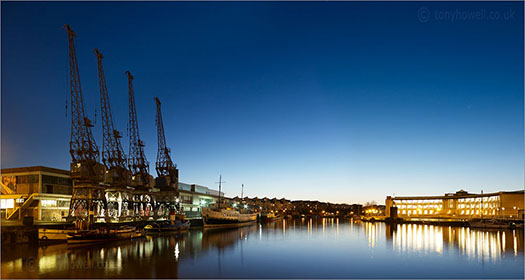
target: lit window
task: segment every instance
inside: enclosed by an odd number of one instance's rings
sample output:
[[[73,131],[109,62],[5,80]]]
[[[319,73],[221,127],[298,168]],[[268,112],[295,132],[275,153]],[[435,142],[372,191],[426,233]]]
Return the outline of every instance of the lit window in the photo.
[[[427,210],[424,210],[424,213],[425,215],[429,213],[428,212]]]
[[[0,199],[0,209],[14,208],[14,199]]]
[[[56,207],[57,203],[57,201],[55,200],[41,200],[40,203],[41,201],[41,206],[44,207]]]

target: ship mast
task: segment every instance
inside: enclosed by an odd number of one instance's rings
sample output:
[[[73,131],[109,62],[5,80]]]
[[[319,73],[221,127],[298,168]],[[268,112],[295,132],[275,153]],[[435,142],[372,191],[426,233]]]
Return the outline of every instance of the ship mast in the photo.
[[[221,195],[222,179],[222,175],[220,175],[220,179],[218,183],[219,183],[219,194],[218,205],[218,209],[220,209],[221,201]]]

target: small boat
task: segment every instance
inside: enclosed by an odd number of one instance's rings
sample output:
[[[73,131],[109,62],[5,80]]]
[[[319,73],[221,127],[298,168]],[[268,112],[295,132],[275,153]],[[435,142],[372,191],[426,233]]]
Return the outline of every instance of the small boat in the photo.
[[[277,221],[282,219],[282,217],[277,215],[275,215],[273,211],[269,212],[262,212],[261,215],[261,220],[266,221]]]
[[[188,230],[190,226],[190,221],[185,221],[177,220],[172,224],[168,222],[164,223],[156,223],[148,225],[144,227],[144,230],[148,232],[178,232]]]
[[[66,242],[68,238],[68,235],[76,233],[78,231],[75,229],[55,229],[43,228],[39,228],[38,235],[39,241],[42,242]]]
[[[136,229],[135,232],[132,233],[131,238],[140,238],[145,236],[145,232],[144,229]]]
[[[513,223],[506,221],[499,220],[493,219],[474,219],[469,222],[470,227],[475,228],[499,229],[509,229],[513,227]]]
[[[124,226],[115,229],[111,228],[100,228],[92,230],[87,230],[79,231],[72,233],[68,234],[67,243],[70,244],[80,244],[99,243],[120,240],[127,239],[131,239],[136,233],[136,228],[129,226]]]

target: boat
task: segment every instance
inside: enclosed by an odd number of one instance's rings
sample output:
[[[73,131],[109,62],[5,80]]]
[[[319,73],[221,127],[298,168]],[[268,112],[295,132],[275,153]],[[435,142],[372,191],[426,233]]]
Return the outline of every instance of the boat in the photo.
[[[57,229],[43,228],[39,228],[38,235],[39,241],[42,242],[66,242],[68,238],[69,235],[78,232],[76,229]]]
[[[144,229],[137,229],[132,233],[131,238],[140,238],[145,236],[145,232]]]
[[[268,212],[262,212],[261,215],[261,220],[268,221],[277,221],[282,219],[282,217],[277,215],[272,211]]]
[[[226,206],[221,206],[221,196],[222,174],[219,180],[219,197],[217,205],[213,204],[208,207],[202,207],[201,210],[203,225],[204,228],[215,228],[236,227],[248,225],[255,223],[257,220],[257,214],[250,211],[246,209],[237,210]]]
[[[144,230],[148,232],[176,232],[185,231],[189,229],[190,225],[190,221],[189,220],[185,221],[177,220],[172,224],[168,222],[162,223],[158,223],[150,224],[144,227]]]
[[[513,227],[513,223],[506,221],[499,220],[493,219],[472,219],[469,223],[470,227],[475,228],[497,229],[509,229]]]
[[[102,227],[97,229],[89,230],[84,230],[71,233],[68,234],[67,243],[70,244],[80,244],[99,243],[126,239],[130,239],[135,236],[137,236],[136,228],[131,226],[124,226],[117,228],[108,228]]]
[[[204,207],[201,210],[204,228],[234,227],[238,227],[252,224],[257,221],[257,213],[241,213],[237,210],[230,208],[221,208],[215,209]]]

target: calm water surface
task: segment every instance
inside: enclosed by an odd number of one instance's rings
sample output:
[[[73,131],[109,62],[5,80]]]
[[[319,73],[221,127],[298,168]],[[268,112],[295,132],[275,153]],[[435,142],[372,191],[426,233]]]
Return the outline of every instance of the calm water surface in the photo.
[[[259,224],[242,228],[222,230],[192,230],[184,234],[158,234],[139,239],[94,246],[70,247],[66,244],[53,245],[45,247],[28,245],[12,247],[2,245],[2,278],[519,278],[524,279],[524,251],[522,230],[478,230],[466,228],[423,225],[403,225],[391,226],[381,223],[368,223],[337,219],[301,219]]]

